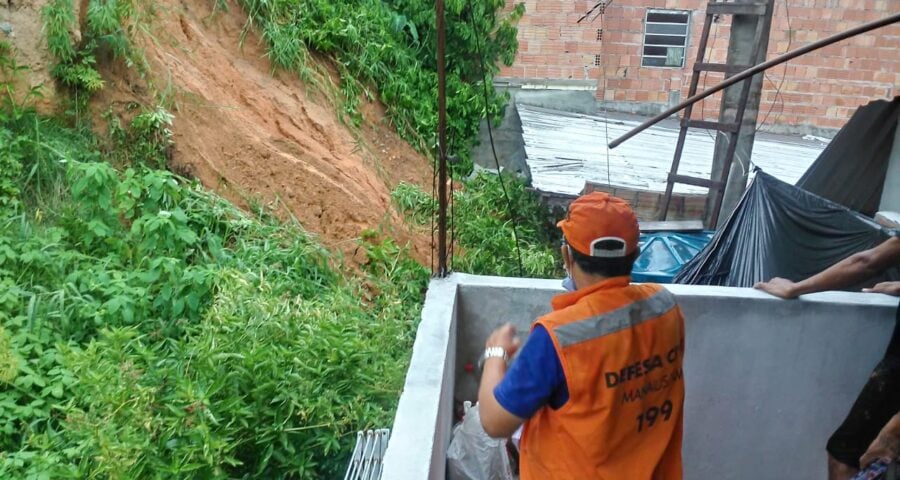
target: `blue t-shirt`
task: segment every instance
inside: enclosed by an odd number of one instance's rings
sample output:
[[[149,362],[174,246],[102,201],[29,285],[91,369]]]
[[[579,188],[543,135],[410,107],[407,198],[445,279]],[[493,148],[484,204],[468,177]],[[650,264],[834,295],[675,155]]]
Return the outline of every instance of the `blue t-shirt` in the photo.
[[[494,396],[502,407],[519,418],[529,419],[543,406],[548,405],[554,409],[561,408],[568,400],[569,396],[566,381],[561,363],[549,334],[543,326],[537,325],[532,331],[528,339],[502,380],[494,389]]]

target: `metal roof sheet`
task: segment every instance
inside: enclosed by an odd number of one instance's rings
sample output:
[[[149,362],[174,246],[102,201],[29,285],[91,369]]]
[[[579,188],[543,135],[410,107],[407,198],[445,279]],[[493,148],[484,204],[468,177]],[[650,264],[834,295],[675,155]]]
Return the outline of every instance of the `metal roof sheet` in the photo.
[[[541,191],[566,194],[579,194],[587,181],[642,190],[664,191],[679,132],[677,126],[654,126],[613,150],[606,149],[607,142],[637,126],[641,122],[612,115],[606,117],[576,114],[520,104],[517,108],[521,119],[528,166],[531,171],[533,186]],[[783,181],[793,184],[801,177],[825,147],[825,143],[772,135],[757,134],[753,149],[751,161],[768,173]],[[709,178],[714,148],[714,133],[693,129],[688,133],[679,170],[680,174]],[[675,193],[707,193],[705,188],[681,184],[675,184]],[[607,173],[607,151],[609,155],[609,168]]]

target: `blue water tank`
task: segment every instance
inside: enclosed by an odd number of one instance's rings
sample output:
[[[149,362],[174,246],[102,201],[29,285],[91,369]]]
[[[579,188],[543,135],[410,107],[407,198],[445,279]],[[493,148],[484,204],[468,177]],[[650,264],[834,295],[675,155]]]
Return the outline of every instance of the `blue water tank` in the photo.
[[[713,230],[693,233],[684,233],[666,232],[648,233],[640,235],[640,246],[641,252],[633,268],[632,276],[633,282],[671,283],[673,278],[683,267],[690,260],[708,244],[714,234]]]

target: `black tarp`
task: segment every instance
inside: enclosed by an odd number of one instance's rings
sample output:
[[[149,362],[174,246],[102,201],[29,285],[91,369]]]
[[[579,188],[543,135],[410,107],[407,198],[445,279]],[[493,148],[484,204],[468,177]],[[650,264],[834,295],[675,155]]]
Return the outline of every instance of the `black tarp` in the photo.
[[[781,181],[758,170],[755,179],[724,226],[717,231],[711,242],[676,275],[673,283],[743,287],[751,287],[757,282],[779,277],[797,281],[818,273],[835,263],[857,252],[872,248],[888,238],[891,233],[870,219],[828,200]],[[900,279],[897,268],[875,280]]]
[[[858,109],[847,123],[832,140],[796,185],[807,191],[838,203],[850,209],[873,217],[878,210],[888,168],[889,159],[900,114],[900,95],[891,101],[882,100],[874,101]]]

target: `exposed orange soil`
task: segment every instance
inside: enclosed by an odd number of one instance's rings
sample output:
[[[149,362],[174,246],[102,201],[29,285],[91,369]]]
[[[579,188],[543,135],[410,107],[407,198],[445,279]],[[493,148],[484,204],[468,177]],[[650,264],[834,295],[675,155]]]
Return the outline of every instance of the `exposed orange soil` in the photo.
[[[175,144],[170,165],[174,170],[195,177],[205,185],[245,208],[250,200],[273,208],[279,216],[295,216],[307,230],[318,235],[323,244],[352,256],[362,230],[379,229],[402,244],[411,242],[413,255],[422,262],[429,258],[430,238],[409,229],[391,205],[389,193],[400,181],[416,183],[430,190],[432,171],[427,159],[399,137],[387,121],[383,106],[373,102],[363,105],[364,122],[357,130],[342,124],[326,94],[302,82],[295,73],[274,72],[263,41],[252,29],[245,32],[246,14],[232,1],[227,10],[213,10],[214,1],[163,0],[154,2],[155,18],[144,20],[147,32],[139,33],[137,42],[147,59],[153,89],[131,69],[125,68],[122,61],[101,61],[106,87],[91,101],[95,119],[108,109],[125,113],[127,105],[153,105],[155,91],[175,116],[173,128]],[[27,58],[42,58],[41,68],[47,69],[45,41],[16,42]],[[21,16],[38,25],[40,0],[21,7]],[[32,25],[27,35],[44,35]],[[327,61],[324,68],[324,81],[329,81]]]

